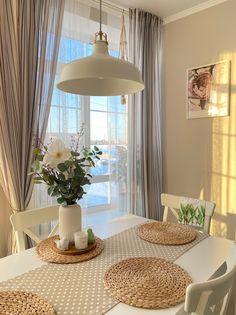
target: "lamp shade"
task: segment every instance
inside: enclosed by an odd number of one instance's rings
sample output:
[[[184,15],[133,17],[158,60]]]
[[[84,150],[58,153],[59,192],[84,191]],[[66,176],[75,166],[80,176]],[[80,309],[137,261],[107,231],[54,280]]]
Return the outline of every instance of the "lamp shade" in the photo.
[[[131,94],[140,91],[144,89],[144,84],[141,77],[141,73],[136,66],[129,62],[110,56],[108,52],[108,45],[106,41],[102,40],[97,40],[93,45],[93,54],[88,57],[76,60],[63,66],[57,84],[57,88],[65,92],[75,94],[95,96],[110,96]]]

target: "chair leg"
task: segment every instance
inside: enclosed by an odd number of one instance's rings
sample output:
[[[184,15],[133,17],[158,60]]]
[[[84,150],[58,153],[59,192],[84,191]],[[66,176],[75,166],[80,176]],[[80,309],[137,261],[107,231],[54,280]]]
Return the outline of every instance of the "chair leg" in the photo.
[[[17,252],[18,252],[22,251],[26,249],[25,243],[25,239],[24,234],[25,233],[17,231],[15,232],[16,238],[17,248]]]

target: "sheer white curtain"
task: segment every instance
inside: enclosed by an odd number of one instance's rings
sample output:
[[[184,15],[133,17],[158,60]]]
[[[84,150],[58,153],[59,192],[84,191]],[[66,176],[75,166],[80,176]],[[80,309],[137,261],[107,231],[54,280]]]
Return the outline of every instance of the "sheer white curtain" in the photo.
[[[98,223],[104,221],[104,216],[100,216],[101,212],[106,213],[106,219],[123,214],[127,211],[127,202],[126,202],[127,190],[127,106],[122,105],[120,96],[114,97],[91,97],[68,94],[58,90],[55,85],[52,98],[51,107],[46,137],[46,143],[50,142],[50,138],[59,137],[65,141],[69,147],[70,145],[72,136],[76,135],[83,123],[85,133],[81,144],[86,146],[97,145],[103,152],[101,160],[96,163],[96,168],[92,171],[93,179],[93,184],[87,187],[87,194],[80,203],[84,210],[85,225],[92,225],[95,220]],[[62,65],[73,60],[87,56],[92,53],[92,45],[94,37],[94,33],[99,30],[99,11],[98,2],[92,1],[66,0],[62,29],[62,34],[59,51],[56,79],[56,81]],[[121,24],[121,13],[104,6],[102,18],[103,22],[102,29],[108,34],[109,50],[112,55],[118,57],[119,53],[119,43]],[[35,187],[34,197],[31,201],[30,208],[42,207],[56,202],[52,198],[47,196],[44,185]]]

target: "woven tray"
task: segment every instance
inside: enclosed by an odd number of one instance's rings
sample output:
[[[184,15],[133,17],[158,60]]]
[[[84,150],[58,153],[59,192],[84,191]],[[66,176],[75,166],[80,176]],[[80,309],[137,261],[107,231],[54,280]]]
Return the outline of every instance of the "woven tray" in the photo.
[[[156,221],[154,222],[150,222],[139,225],[136,230],[136,234],[142,239],[152,243],[164,245],[179,245],[186,244],[191,242],[195,239],[197,235],[197,231],[192,229],[189,227],[180,224],[176,224],[167,222],[160,222]]]
[[[69,244],[69,246],[68,250],[62,250],[58,249],[55,242],[54,241],[54,245],[53,250],[57,253],[61,254],[62,255],[79,255],[83,254],[92,250],[96,247],[96,241],[93,243],[88,245],[88,247],[84,249],[77,249],[74,244]],[[59,240],[59,237],[58,238]]]
[[[104,276],[104,286],[112,296],[121,302],[137,307],[149,309],[158,309],[172,307],[184,301],[186,288],[192,281],[187,272],[177,265],[161,258],[147,257],[133,258],[124,260],[110,267],[106,272]]]
[[[57,237],[59,236],[54,236],[40,242],[37,246],[36,248],[36,252],[40,258],[41,259],[46,262],[64,264],[77,263],[89,260],[99,255],[102,251],[104,247],[103,241],[99,238],[95,237],[96,245],[93,249],[88,252],[83,253],[79,255],[66,255],[58,253],[55,249],[54,241],[59,238]]]
[[[52,315],[56,314],[56,313],[52,306],[45,300],[39,296],[35,294],[27,292],[19,291],[0,291],[0,315],[20,315],[18,314],[26,315],[33,315],[31,314],[40,315]]]

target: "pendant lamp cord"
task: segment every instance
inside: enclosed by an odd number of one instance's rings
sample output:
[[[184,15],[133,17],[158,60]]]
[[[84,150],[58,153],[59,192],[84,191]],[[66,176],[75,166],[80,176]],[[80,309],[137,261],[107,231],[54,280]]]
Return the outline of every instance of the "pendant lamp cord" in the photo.
[[[102,32],[102,0],[100,0],[100,35]]]
[[[128,57],[127,40],[125,24],[124,10],[123,9],[121,20],[121,27],[120,42],[119,53],[119,57],[123,60],[128,61]],[[126,97],[127,96],[123,95],[121,97],[121,104],[125,105],[127,103],[126,101]]]

